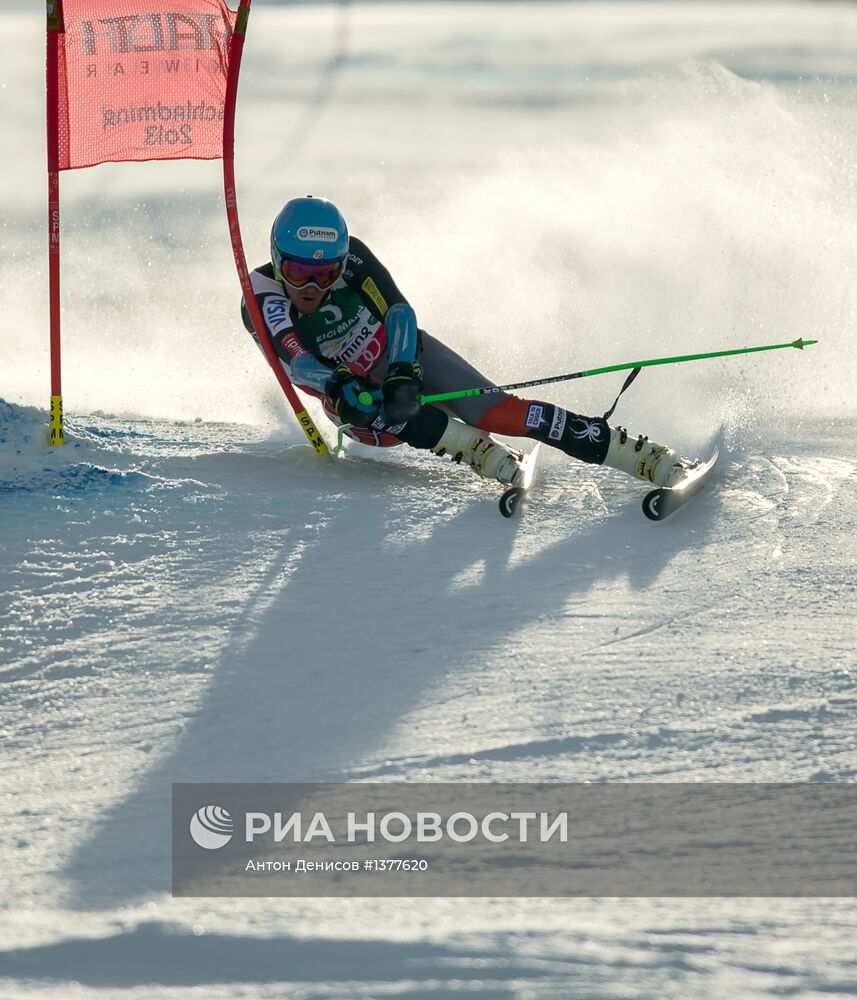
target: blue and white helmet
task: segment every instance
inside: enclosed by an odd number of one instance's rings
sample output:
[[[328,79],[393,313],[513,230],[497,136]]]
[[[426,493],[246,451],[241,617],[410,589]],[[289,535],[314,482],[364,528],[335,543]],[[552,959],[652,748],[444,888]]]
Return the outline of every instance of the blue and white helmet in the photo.
[[[310,263],[319,263],[343,261],[348,253],[349,237],[347,226],[343,216],[332,202],[320,197],[306,196],[288,201],[275,219],[271,233],[271,256],[275,274],[280,275],[283,258],[287,258]]]

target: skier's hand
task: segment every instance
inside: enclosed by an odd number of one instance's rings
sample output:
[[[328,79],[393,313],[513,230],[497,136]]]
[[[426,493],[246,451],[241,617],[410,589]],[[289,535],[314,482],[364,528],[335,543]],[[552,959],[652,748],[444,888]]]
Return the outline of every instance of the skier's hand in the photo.
[[[399,362],[390,365],[382,387],[384,408],[387,416],[392,424],[404,423],[416,417],[421,409],[420,396],[423,385],[422,378],[422,368],[418,363]]]
[[[359,426],[370,426],[379,415],[383,399],[381,391],[373,380],[366,376],[356,374],[346,365],[341,365],[334,370],[325,387],[325,393],[330,399],[333,407],[342,422]]]

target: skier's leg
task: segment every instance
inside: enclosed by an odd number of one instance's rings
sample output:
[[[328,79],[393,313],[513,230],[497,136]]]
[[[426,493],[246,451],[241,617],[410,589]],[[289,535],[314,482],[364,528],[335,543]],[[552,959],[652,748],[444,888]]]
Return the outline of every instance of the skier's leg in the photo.
[[[611,428],[603,418],[582,416],[551,403],[518,397],[505,393],[494,393],[443,402],[449,411],[483,431],[515,437],[529,437],[561,450],[573,458],[592,464],[603,464],[662,486],[670,486],[682,478],[686,468],[669,448],[648,441],[645,436],[632,437],[622,427]],[[424,333],[425,348],[422,358],[426,394],[489,386],[493,384],[451,349]]]
[[[447,418],[440,437],[427,446],[439,456],[448,455],[456,462],[463,462],[479,475],[486,478],[493,478],[503,483],[512,483],[518,471],[521,455],[493,439],[485,430],[474,426],[485,406],[480,398],[453,400],[441,404],[422,407],[420,416],[429,411]],[[419,360],[423,370],[423,393],[429,394],[490,385],[488,380],[456,353],[422,330],[423,350]],[[433,427],[441,426],[435,417]],[[411,421],[407,426],[409,430],[416,421]],[[424,443],[415,447],[427,447]]]
[[[418,415],[405,424],[386,428],[386,434],[394,434],[401,441],[415,448],[431,450],[439,456],[448,455],[456,462],[462,462],[482,477],[496,479],[503,483],[512,483],[518,471],[520,456],[493,439],[486,433],[459,421],[435,406],[428,405],[422,407]]]
[[[494,384],[452,349],[422,330],[423,350],[419,360],[423,368],[424,395],[428,395],[474,388],[489,387]],[[445,401],[435,405],[467,424],[477,425],[483,413],[506,394],[492,395],[469,397]]]
[[[602,464],[659,486],[672,486],[683,478],[688,466],[669,448],[652,442],[644,435],[633,437],[622,427],[610,427],[603,418],[582,416],[551,403],[508,396],[486,409],[478,425],[492,432],[515,436],[528,436],[561,450],[573,458],[592,464]]]

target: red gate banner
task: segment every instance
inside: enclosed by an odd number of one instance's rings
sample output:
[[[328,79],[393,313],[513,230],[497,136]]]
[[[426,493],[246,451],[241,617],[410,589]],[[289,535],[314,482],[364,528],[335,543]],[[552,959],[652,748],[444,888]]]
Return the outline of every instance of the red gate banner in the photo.
[[[238,77],[251,0],[241,0],[235,13],[221,0],[46,0],[46,76],[51,375],[50,444],[64,443],[60,327],[60,222],[59,171],[114,161],[141,161],[157,159],[222,159],[226,210],[235,262],[244,297],[267,359],[314,450],[324,456],[328,449],[278,360],[252,289],[243,248],[237,210],[233,147]]]
[[[237,16],[220,0],[62,0],[63,32],[60,28],[57,50],[58,100],[58,170],[73,169],[110,161],[140,161],[156,159],[214,159],[223,156],[224,109],[227,79],[229,43]]]

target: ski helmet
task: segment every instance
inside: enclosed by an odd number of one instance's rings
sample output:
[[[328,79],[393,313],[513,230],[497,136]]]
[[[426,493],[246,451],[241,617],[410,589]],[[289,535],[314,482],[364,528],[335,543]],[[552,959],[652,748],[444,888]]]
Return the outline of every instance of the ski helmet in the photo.
[[[276,276],[280,278],[283,258],[314,264],[332,263],[345,260],[349,246],[349,235],[344,218],[333,203],[323,198],[307,196],[293,199],[286,203],[275,220],[271,232],[271,256]]]

